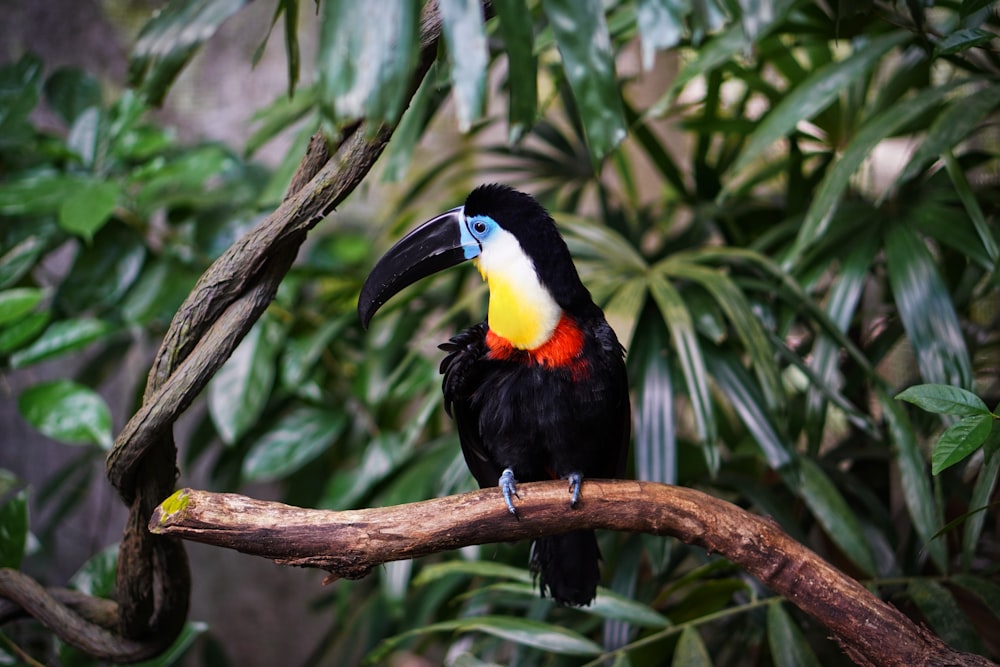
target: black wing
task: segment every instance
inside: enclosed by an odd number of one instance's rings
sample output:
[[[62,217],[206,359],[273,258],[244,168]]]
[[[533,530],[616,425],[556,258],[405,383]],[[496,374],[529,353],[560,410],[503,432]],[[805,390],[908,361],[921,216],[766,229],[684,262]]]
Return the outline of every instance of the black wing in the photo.
[[[444,376],[442,385],[446,412],[455,420],[463,453],[468,467],[481,487],[496,486],[501,470],[490,459],[483,445],[479,427],[478,415],[472,405],[472,397],[484,381],[484,359],[487,353],[486,339],[487,323],[482,322],[457,334],[446,343],[440,344],[439,348],[448,353],[441,362],[440,371]]]

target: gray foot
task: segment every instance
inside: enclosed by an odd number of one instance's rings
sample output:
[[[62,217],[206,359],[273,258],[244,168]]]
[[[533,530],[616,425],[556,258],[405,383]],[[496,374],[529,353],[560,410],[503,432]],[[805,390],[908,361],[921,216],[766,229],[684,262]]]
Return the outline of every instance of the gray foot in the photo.
[[[568,475],[569,491],[572,495],[571,502],[571,507],[575,507],[578,503],[580,499],[583,476],[581,473],[575,472]]]
[[[503,494],[508,510],[513,516],[518,516],[512,500],[513,497],[519,497],[516,491],[516,486],[517,480],[515,479],[513,469],[508,467],[502,473],[499,479],[499,486]]]

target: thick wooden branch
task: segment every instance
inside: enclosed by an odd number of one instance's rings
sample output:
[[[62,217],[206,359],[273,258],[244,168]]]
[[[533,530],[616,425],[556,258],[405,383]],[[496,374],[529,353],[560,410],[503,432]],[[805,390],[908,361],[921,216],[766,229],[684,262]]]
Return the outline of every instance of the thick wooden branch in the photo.
[[[786,534],[775,522],[696,490],[651,483],[616,480],[586,480],[580,505],[570,510],[565,483],[554,482],[519,484],[518,518],[511,517],[495,488],[399,506],[339,512],[305,509],[233,495],[185,489],[174,494],[155,511],[150,523],[151,531],[267,557],[281,564],[323,568],[338,577],[359,578],[385,562],[418,557],[470,545],[526,539],[577,529],[590,528],[669,535],[727,557],[826,626],[856,664],[913,667],[924,665],[994,665],[984,658],[954,651],[929,632]]]

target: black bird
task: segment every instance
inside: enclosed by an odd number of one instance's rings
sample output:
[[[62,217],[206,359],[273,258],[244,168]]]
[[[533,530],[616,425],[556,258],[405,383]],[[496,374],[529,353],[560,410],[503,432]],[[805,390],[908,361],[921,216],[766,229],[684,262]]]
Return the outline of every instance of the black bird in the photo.
[[[445,407],[456,423],[467,466],[482,488],[499,484],[509,511],[515,515],[516,482],[567,479],[573,507],[579,501],[583,477],[623,477],[630,436],[630,410],[623,347],[578,275],[568,249],[547,212],[531,196],[495,183],[476,188],[462,206],[449,210],[418,227],[393,246],[374,267],[362,289],[358,305],[361,322],[366,328],[375,311],[401,289],[426,276],[471,258],[489,285],[488,320],[464,330],[439,347],[448,353],[441,364]],[[536,539],[532,547],[531,568],[540,578],[540,590],[562,604],[587,605],[594,599],[599,578],[599,552],[594,531],[578,531]]]

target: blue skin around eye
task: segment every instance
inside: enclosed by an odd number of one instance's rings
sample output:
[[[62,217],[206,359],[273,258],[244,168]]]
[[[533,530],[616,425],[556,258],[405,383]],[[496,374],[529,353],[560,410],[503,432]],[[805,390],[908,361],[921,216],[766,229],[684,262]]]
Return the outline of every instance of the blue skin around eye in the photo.
[[[478,256],[481,251],[480,241],[488,236],[496,226],[496,222],[491,218],[487,216],[474,216],[471,218],[466,219],[461,231],[461,243],[464,249],[465,258],[468,260]],[[479,221],[487,223],[487,230],[479,235],[471,231],[474,223]]]

